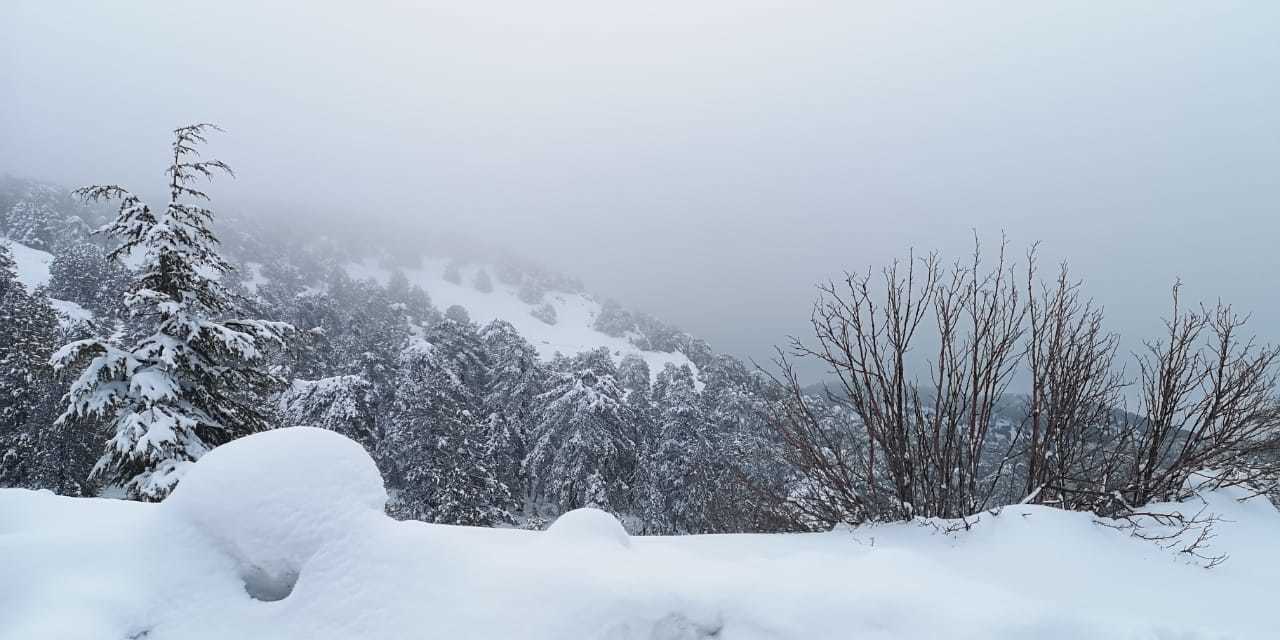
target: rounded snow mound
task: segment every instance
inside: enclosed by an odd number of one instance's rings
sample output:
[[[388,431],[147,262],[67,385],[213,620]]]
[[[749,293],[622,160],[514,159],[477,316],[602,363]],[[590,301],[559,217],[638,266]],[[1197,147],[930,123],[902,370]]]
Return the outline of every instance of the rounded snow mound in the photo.
[[[596,508],[580,508],[565,513],[558,517],[544,533],[543,538],[569,543],[580,544],[615,545],[625,548],[630,548],[630,537],[621,523],[614,515]]]
[[[192,466],[162,506],[194,524],[239,562],[249,591],[261,590],[265,599],[278,599],[286,595],[303,564],[327,542],[348,537],[374,514],[382,515],[387,496],[380,473],[371,458],[359,444],[335,432],[309,427],[291,427],[255,434],[217,447]]]

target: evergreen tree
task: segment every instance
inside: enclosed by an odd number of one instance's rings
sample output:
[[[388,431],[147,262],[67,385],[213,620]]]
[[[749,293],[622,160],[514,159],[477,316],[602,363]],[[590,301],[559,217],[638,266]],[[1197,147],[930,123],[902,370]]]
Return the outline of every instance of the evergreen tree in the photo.
[[[64,345],[52,358],[56,367],[81,369],[68,394],[70,404],[59,421],[88,416],[104,416],[113,434],[93,472],[105,481],[121,483],[130,497],[156,501],[169,493],[189,465],[214,446],[269,427],[256,398],[280,380],[261,367],[267,343],[282,344],[282,336],[293,329],[285,323],[224,318],[234,311],[232,301],[216,276],[233,268],[217,251],[217,241],[209,226],[213,213],[198,203],[209,197],[191,186],[198,177],[231,170],[221,161],[196,161],[196,148],[213,125],[201,124],[176,129],[172,162],[168,169],[169,203],[158,215],[136,195],[116,185],[86,187],[76,192],[84,201],[120,200],[117,218],[101,230],[121,243],[109,256],[116,261],[128,255],[142,258],[124,301],[131,316],[151,332],[127,343],[105,335]]]
[[[395,386],[395,394],[381,446],[380,456],[395,491],[389,510],[397,517],[453,524],[490,525],[511,520],[509,509],[515,505],[508,487],[498,479],[483,443],[476,438],[484,433],[478,400],[457,366],[466,359],[449,352],[451,344],[414,341],[402,354]]]
[[[596,330],[613,337],[622,337],[635,329],[635,321],[631,314],[625,310],[616,302],[612,300],[606,300],[601,306],[600,310],[596,317],[593,325]]]
[[[628,509],[635,470],[636,435],[633,417],[624,400],[624,391],[617,381],[617,372],[607,349],[602,348],[559,361],[548,391],[539,396],[532,443],[524,464],[536,497],[556,505],[562,512],[587,505],[623,513]]]
[[[702,367],[698,376],[706,383],[700,395],[706,435],[701,465],[710,494],[704,494],[700,532],[767,531],[792,528],[790,523],[768,496],[786,495],[789,471],[780,454],[781,448],[767,422],[769,403],[773,401],[768,384],[752,373],[737,359],[726,355],[719,355]]]
[[[0,243],[0,429],[15,430],[25,428],[42,391],[41,386],[49,381],[48,357],[55,347],[57,323],[55,315],[42,290],[29,294],[23,284],[17,280],[15,264],[6,244]]]
[[[557,314],[555,308],[550,303],[544,302],[531,310],[530,315],[539,320],[549,325],[555,325],[557,322]]]
[[[520,465],[526,454],[535,399],[542,391],[546,383],[546,375],[535,349],[508,322],[496,320],[483,327],[481,337],[490,367],[484,405],[488,415],[488,447],[499,478],[518,496],[522,496],[528,491],[528,483]]]
[[[75,302],[100,315],[109,314],[111,309],[117,305],[128,285],[128,272],[118,264],[108,259],[107,254],[100,246],[86,242],[71,243],[55,256],[50,266],[50,279],[48,292],[51,297]]]
[[[639,510],[646,522],[660,533],[688,532],[700,530],[711,487],[705,475],[706,435],[703,431],[706,420],[702,412],[690,367],[667,364],[657,377],[652,394],[657,415],[652,437],[643,443],[640,476],[642,480],[638,485]]]
[[[11,486],[50,489],[66,495],[85,495],[89,490],[86,482],[97,444],[92,422],[71,422],[55,425],[66,385],[57,380],[48,359],[58,344],[59,332],[56,314],[42,288],[29,295],[21,285],[6,288],[0,299],[0,449],[0,486]],[[5,279],[4,268],[0,265],[0,280]]]
[[[5,226],[7,235],[13,240],[30,247],[47,251],[53,249],[58,232],[62,225],[57,212],[44,200],[24,200],[13,205],[6,214]]]
[[[345,375],[313,380],[294,380],[280,399],[280,410],[287,426],[303,425],[319,427],[339,433],[358,442],[371,452],[375,452],[377,439],[376,426],[376,406],[374,385],[360,376]]]
[[[330,290],[338,312],[345,315],[338,333],[329,337],[337,350],[338,362],[345,363],[344,372],[359,375],[373,384],[380,398],[389,391],[388,386],[395,375],[399,354],[409,338],[410,328],[405,304],[394,302],[387,291],[370,280],[354,282],[344,277],[335,277],[331,282]]]

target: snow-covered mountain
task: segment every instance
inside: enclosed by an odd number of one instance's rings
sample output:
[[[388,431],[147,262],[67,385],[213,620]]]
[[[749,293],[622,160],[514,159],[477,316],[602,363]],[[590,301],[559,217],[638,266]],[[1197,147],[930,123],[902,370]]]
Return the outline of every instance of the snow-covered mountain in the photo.
[[[618,363],[625,355],[633,354],[643,358],[654,376],[666,365],[688,366],[696,372],[697,367],[684,352],[641,349],[634,343],[635,335],[610,336],[595,328],[603,308],[602,304],[587,293],[552,290],[544,293],[540,302],[530,303],[521,299],[517,286],[489,279],[495,266],[477,263],[458,265],[448,259],[426,257],[419,266],[400,270],[411,284],[421,286],[440,310],[457,304],[466,309],[472,320],[482,325],[495,320],[503,320],[513,325],[521,335],[533,345],[544,360],[550,360],[557,354],[572,355],[603,347],[607,348]],[[354,279],[371,279],[383,285],[389,284],[393,272],[368,258],[347,264],[347,273]],[[476,286],[477,279],[488,280],[489,286]],[[451,272],[455,278],[447,278],[445,274]],[[256,275],[260,269],[250,266]],[[263,280],[258,276],[254,284]]]
[[[557,354],[569,356],[603,347],[608,349],[616,363],[629,354],[642,357],[655,377],[666,365],[689,366],[696,374],[697,366],[684,352],[643,349],[635,344],[639,334],[609,335],[597,329],[596,325],[604,306],[592,295],[579,291],[551,290],[544,294],[540,303],[522,301],[518,286],[491,280],[487,291],[476,287],[477,277],[497,271],[496,265],[477,263],[459,265],[451,258],[424,257],[418,267],[400,269],[412,285],[422,286],[440,310],[455,305],[463,307],[475,322],[482,325],[497,319],[509,322],[535,347],[542,358],[549,361]],[[4,237],[0,239],[9,249],[17,266],[19,280],[30,289],[49,285],[52,254]],[[386,286],[394,272],[372,259],[359,259],[346,264],[346,272],[355,280],[369,279]],[[50,299],[64,323],[91,319],[93,314],[74,301]],[[262,272],[262,263],[249,262],[242,264],[244,286],[252,293],[270,281]],[[460,276],[456,282],[444,275],[452,269]]]

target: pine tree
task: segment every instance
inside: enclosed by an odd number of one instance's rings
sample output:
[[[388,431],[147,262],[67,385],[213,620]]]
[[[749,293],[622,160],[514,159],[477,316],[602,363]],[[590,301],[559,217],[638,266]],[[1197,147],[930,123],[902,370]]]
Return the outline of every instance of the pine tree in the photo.
[[[41,289],[30,295],[23,284],[17,280],[15,265],[7,246],[0,242],[0,428],[13,430],[25,428],[41,392],[41,385],[46,383],[49,376],[48,358],[55,346],[57,324],[55,315]]]
[[[667,364],[655,382],[652,395],[657,415],[652,437],[643,443],[640,476],[643,480],[638,483],[639,509],[646,522],[662,533],[689,532],[700,528],[708,494],[711,489],[704,474],[706,442],[705,422],[691,369]]]
[[[617,381],[617,372],[607,349],[602,348],[559,361],[549,390],[539,396],[532,442],[524,467],[531,480],[536,497],[556,505],[561,511],[591,505],[621,513],[630,507],[631,488],[635,471],[636,434],[633,417],[624,400],[624,391]]]
[[[613,337],[622,337],[628,333],[635,330],[635,319],[614,300],[606,300],[602,305],[593,325],[596,330]]]
[[[479,438],[484,432],[478,399],[458,368],[467,358],[453,352],[444,334],[432,332],[438,342],[414,341],[402,354],[395,386],[395,394],[379,454],[395,492],[389,509],[394,516],[451,524],[486,525],[511,521],[510,509],[515,506],[510,491],[496,476],[492,461]],[[443,320],[442,325],[452,324],[452,320]]]
[[[57,212],[44,200],[25,199],[12,206],[6,215],[5,225],[7,234],[12,240],[33,248],[47,251],[52,249],[59,230],[62,225]]]
[[[480,334],[490,367],[483,406],[488,414],[487,431],[489,455],[493,459],[497,475],[511,490],[514,496],[524,496],[528,489],[528,483],[520,465],[526,454],[535,399],[545,387],[546,375],[536,351],[510,323],[496,319],[484,327]]]
[[[87,479],[97,442],[93,422],[71,422],[54,425],[66,387],[56,379],[48,358],[58,345],[59,333],[57,317],[42,288],[29,295],[21,285],[6,288],[0,299],[0,473],[0,486],[10,486],[51,489],[66,495],[85,495],[88,491]],[[0,255],[0,280],[8,280],[4,261]]]
[[[151,332],[127,343],[106,336],[77,341],[64,346],[52,357],[56,367],[81,369],[68,394],[70,404],[59,421],[100,415],[108,421],[112,435],[93,473],[107,482],[121,483],[130,497],[156,501],[169,493],[192,462],[214,447],[241,436],[268,428],[258,396],[280,380],[261,367],[268,344],[283,344],[283,336],[293,328],[285,323],[225,318],[235,310],[230,297],[216,277],[233,269],[217,250],[217,241],[210,228],[213,212],[198,204],[209,197],[191,186],[197,178],[231,170],[222,161],[197,161],[197,148],[213,125],[199,124],[176,129],[172,161],[168,169],[169,203],[158,215],[135,194],[115,185],[86,187],[75,192],[85,201],[120,200],[117,218],[100,230],[121,243],[109,255],[118,262],[127,254],[142,258],[124,301],[131,317]]]
[[[406,306],[395,302],[385,290],[371,281],[356,282],[343,278],[331,280],[330,292],[339,313],[346,316],[341,325],[346,331],[328,336],[337,350],[338,362],[345,363],[345,373],[360,375],[374,385],[379,398],[389,395],[389,385],[395,374],[398,356],[409,338],[410,330]]]
[[[376,409],[374,385],[362,377],[354,375],[344,375],[313,380],[293,380],[288,390],[280,398],[280,409],[286,424],[290,426],[302,425],[313,426],[337,432],[361,444],[370,452],[375,452],[377,437],[375,422]]]
[[[106,252],[97,245],[86,242],[71,243],[55,256],[50,266],[49,296],[75,302],[99,314],[106,314],[116,305],[127,286],[128,274],[121,266],[108,259]]]

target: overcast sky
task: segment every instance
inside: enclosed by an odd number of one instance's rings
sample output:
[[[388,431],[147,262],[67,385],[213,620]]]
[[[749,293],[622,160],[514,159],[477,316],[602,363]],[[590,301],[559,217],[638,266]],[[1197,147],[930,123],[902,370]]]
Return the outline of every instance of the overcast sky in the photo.
[[[1019,2],[987,3],[588,1],[410,3],[84,2],[9,0],[0,5],[0,171],[69,183],[116,181],[141,187],[159,180],[171,128],[191,121],[214,121],[226,128],[213,150],[237,169],[238,179],[215,190],[242,201],[285,202],[376,217],[413,217],[486,235],[585,280],[589,287],[707,338],[719,350],[759,358],[789,333],[804,332],[815,281],[884,262],[912,247],[959,255],[975,230],[992,243],[1003,229],[1018,250],[1039,239],[1047,262],[1067,257],[1129,340],[1154,332],[1176,276],[1195,300],[1221,297],[1255,313],[1254,329],[1271,341],[1280,338],[1280,2]]]

